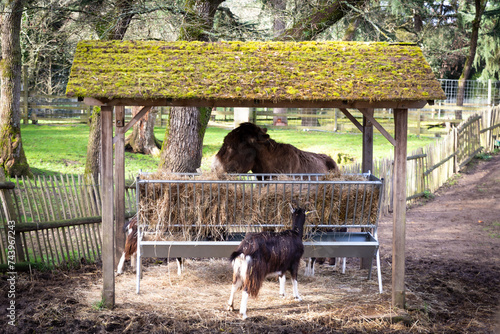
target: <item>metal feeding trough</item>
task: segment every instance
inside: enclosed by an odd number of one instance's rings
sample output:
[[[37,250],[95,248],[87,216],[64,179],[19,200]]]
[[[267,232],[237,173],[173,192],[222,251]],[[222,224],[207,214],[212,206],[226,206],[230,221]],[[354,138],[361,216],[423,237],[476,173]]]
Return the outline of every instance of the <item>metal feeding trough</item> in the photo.
[[[140,287],[140,265],[142,257],[181,257],[208,258],[215,257],[226,258],[236,249],[246,233],[267,230],[281,231],[291,227],[291,214],[289,204],[307,205],[309,210],[314,210],[314,214],[308,215],[304,231],[305,257],[358,257],[370,260],[369,279],[371,275],[373,258],[377,261],[379,289],[382,293],[379,248],[377,234],[378,220],[383,191],[383,181],[369,174],[348,175],[345,181],[320,174],[257,174],[232,175],[223,180],[206,178],[197,174],[174,174],[162,179],[137,178],[137,192],[139,229],[138,238],[138,248],[137,293]]]

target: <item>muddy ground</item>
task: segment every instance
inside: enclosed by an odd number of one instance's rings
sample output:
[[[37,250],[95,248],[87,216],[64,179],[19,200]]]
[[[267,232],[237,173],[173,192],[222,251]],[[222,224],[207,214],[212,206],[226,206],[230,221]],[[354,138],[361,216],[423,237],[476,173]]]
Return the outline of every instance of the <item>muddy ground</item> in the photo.
[[[500,154],[488,161],[476,160],[469,167],[436,193],[435,197],[411,208],[407,214],[406,291],[407,306],[404,310],[391,307],[391,261],[392,217],[383,217],[379,229],[381,246],[384,293],[379,294],[376,279],[367,280],[367,271],[358,269],[359,265],[356,259],[348,259],[347,270],[343,275],[338,268],[320,267],[314,279],[299,275],[299,291],[303,298],[302,303],[291,299],[291,283],[287,282],[287,298],[278,298],[278,283],[275,277],[266,281],[258,298],[249,300],[248,320],[242,321],[237,312],[225,311],[230,289],[231,267],[225,260],[188,260],[182,277],[177,277],[175,263],[149,262],[146,266],[140,295],[135,294],[135,277],[130,271],[116,279],[116,308],[112,310],[102,309],[99,304],[102,285],[101,272],[98,265],[83,265],[77,269],[46,272],[19,273],[15,281],[15,298],[9,298],[10,283],[5,275],[1,277],[0,314],[0,332],[15,333],[102,333],[110,332],[151,333],[169,332],[190,333],[394,333],[500,333]],[[7,308],[11,300],[15,301],[15,326],[10,326]]]

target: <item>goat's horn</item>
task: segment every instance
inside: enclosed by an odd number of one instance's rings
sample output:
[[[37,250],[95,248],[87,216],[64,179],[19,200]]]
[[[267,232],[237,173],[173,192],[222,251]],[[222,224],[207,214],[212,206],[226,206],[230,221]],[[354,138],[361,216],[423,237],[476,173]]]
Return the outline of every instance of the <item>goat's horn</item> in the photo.
[[[290,202],[288,203],[290,207],[292,214],[294,211],[294,209],[291,203]]]

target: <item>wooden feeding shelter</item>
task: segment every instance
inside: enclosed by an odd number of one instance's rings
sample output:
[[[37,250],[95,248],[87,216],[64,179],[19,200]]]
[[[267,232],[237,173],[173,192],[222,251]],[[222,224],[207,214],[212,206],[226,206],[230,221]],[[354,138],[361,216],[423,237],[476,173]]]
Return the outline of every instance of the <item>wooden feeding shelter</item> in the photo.
[[[106,305],[113,308],[115,301],[114,275],[115,235],[120,235],[121,223],[124,219],[124,133],[153,106],[265,107],[276,108],[298,107],[303,108],[339,108],[363,134],[363,172],[372,170],[373,150],[373,125],[394,145],[394,191],[392,275],[392,298],[394,306],[404,307],[405,301],[404,277],[405,273],[406,172],[408,108],[421,108],[435,100],[445,99],[445,95],[418,46],[407,44],[348,42],[227,42],[207,43],[201,42],[83,41],[78,44],[67,88],[67,96],[82,98],[87,105],[101,106],[102,128],[102,166],[103,286],[103,298]],[[374,108],[393,108],[395,132],[394,138],[373,118]],[[124,106],[141,106],[145,107],[127,125],[124,121]],[[349,111],[352,107],[363,113],[363,123],[358,122]],[[113,113],[115,118],[115,136],[113,139]],[[114,173],[113,168],[113,144],[115,144]],[[124,239],[116,241],[119,246]]]

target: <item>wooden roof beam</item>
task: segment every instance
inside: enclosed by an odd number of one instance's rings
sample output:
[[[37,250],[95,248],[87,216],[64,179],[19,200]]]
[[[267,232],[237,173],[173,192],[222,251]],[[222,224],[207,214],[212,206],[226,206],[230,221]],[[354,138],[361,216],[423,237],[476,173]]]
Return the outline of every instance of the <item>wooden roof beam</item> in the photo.
[[[284,100],[280,101],[264,100],[249,100],[219,99],[213,100],[191,99],[143,99],[121,98],[113,99],[85,97],[83,102],[88,105],[99,106],[183,106],[206,107],[258,107],[281,108],[349,108],[353,109],[366,108],[370,108],[415,109],[424,107],[428,102],[424,100],[404,101],[382,101],[378,102],[360,101],[340,101],[336,100],[330,101],[304,100]]]

